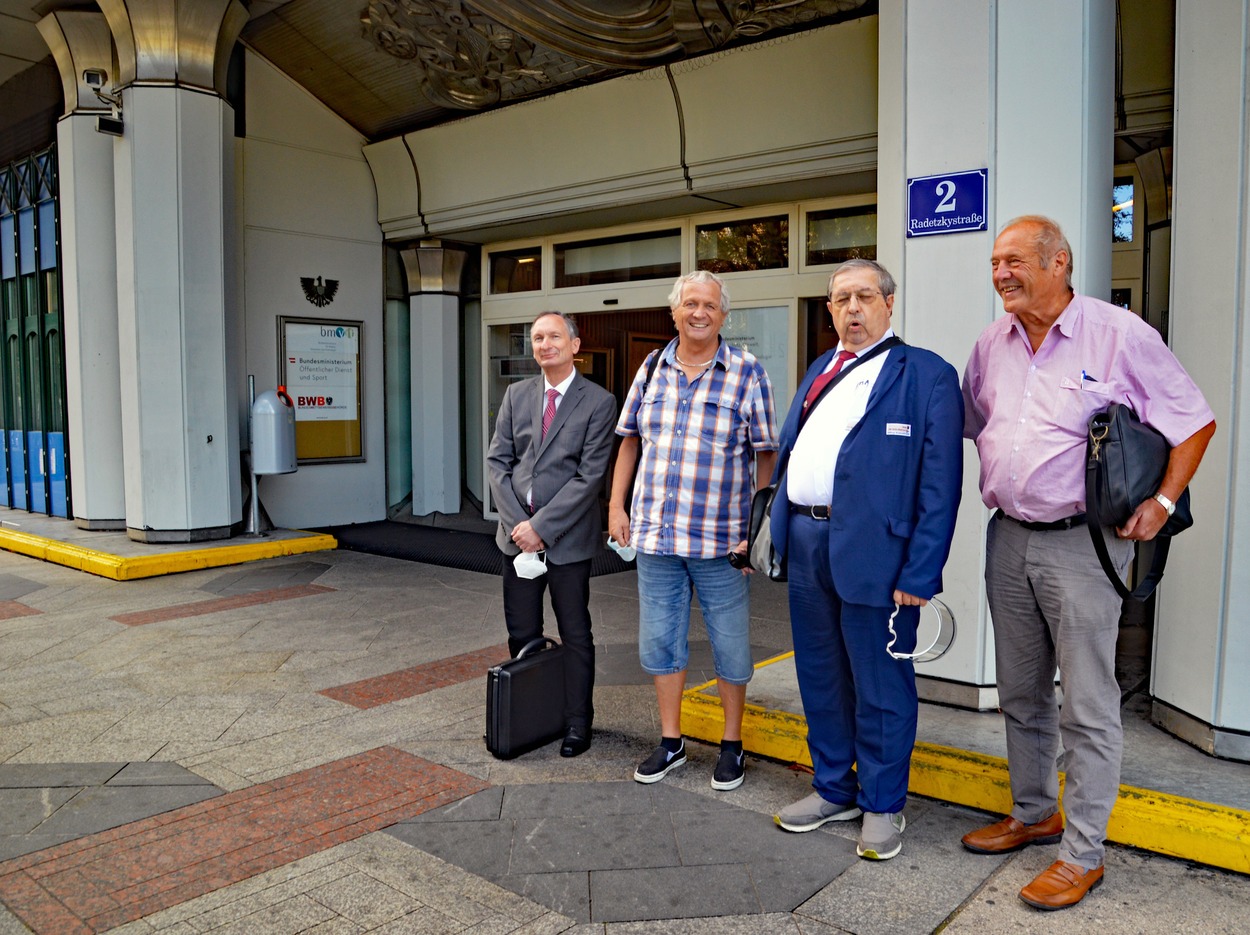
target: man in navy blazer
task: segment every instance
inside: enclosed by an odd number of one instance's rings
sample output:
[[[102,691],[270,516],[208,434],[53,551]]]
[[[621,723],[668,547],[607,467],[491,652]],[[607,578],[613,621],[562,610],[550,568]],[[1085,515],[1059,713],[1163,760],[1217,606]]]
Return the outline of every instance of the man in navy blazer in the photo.
[[[509,386],[500,407],[488,455],[491,494],[500,518],[495,541],[504,554],[503,596],[510,651],[514,657],[530,641],[543,635],[543,593],[548,589],[565,653],[565,735],[560,752],[565,757],[577,756],[591,746],[593,716],[594,648],[588,604],[591,559],[605,547],[599,500],[612,446],[617,407],[614,396],[578,373],[573,360],[581,345],[574,320],[559,312],[544,312],[536,318],[530,329],[532,353],[544,374]],[[534,579],[519,576],[513,562],[520,553],[545,553],[545,571]]]
[[[828,822],[864,817],[856,853],[868,859],[888,859],[900,853],[911,755],[917,724],[917,696],[912,662],[888,655],[890,617],[897,607],[895,653],[914,652],[920,607],[942,589],[941,574],[952,540],[962,483],[962,399],[956,370],[934,353],[900,343],[890,327],[896,286],[887,270],[872,260],[853,259],[836,268],[830,280],[828,306],[840,344],[815,362],[802,381],[781,432],[777,472],[782,478],[771,517],[774,546],[786,558],[796,667],[814,770],[813,793],[774,816],[786,831],[809,831]]]

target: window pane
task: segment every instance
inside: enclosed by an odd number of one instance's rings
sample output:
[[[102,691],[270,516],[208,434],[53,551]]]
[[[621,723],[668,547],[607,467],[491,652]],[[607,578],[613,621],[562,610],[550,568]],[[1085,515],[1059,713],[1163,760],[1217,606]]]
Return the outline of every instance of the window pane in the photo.
[[[876,259],[877,220],[875,207],[865,206],[846,209],[833,209],[809,213],[807,217],[806,246],[806,264],[817,265],[839,263],[854,258]]]
[[[490,292],[494,294],[534,291],[541,289],[541,247],[535,247],[490,254]]]
[[[642,234],[565,243],[555,245],[555,286],[559,288],[678,277],[681,271],[680,257],[681,245],[680,230],[675,229]]]
[[[716,273],[783,268],[788,267],[788,216],[782,215],[731,222],[719,225],[699,225],[696,230],[696,267]]]
[[[1131,177],[1124,177],[1114,179],[1113,192],[1113,243],[1130,243],[1134,240],[1133,233],[1134,188]]]

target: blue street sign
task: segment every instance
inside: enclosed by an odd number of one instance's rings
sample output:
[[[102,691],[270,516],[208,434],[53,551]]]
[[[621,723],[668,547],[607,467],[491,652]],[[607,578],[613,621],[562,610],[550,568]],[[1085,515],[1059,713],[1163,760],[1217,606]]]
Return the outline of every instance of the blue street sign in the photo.
[[[908,179],[908,201],[907,238],[960,232],[986,230],[987,169],[968,171]]]

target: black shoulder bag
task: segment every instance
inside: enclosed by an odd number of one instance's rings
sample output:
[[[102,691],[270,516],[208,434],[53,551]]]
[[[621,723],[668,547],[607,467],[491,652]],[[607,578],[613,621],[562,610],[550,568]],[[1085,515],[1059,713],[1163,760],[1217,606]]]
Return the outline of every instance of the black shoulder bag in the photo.
[[[771,580],[781,582],[789,580],[784,558],[778,557],[773,547],[771,532],[771,513],[777,491],[788,467],[788,459],[779,467],[777,482],[757,490],[753,497],[750,511],[747,553],[750,568],[766,573]],[[808,409],[808,415],[845,376],[863,363],[905,342],[895,335],[879,344],[844,368],[824,387]]]
[[[1118,575],[1111,561],[1105,539],[1104,526],[1119,527],[1128,521],[1138,505],[1156,494],[1167,468],[1171,447],[1161,434],[1141,422],[1130,407],[1115,403],[1105,410],[1094,414],[1089,423],[1086,473],[1086,519],[1094,547],[1104,571],[1122,598],[1144,602],[1156,588],[1163,575],[1172,536],[1193,525],[1188,487],[1178,498],[1172,515],[1153,541],[1153,553],[1149,572],[1131,592]]]

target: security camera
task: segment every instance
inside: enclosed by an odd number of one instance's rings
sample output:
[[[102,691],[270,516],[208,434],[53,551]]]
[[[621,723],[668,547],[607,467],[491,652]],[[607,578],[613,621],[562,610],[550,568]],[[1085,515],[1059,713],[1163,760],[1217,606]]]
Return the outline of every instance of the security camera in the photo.
[[[107,79],[107,74],[104,70],[90,68],[83,71],[83,79],[87,86],[94,89],[99,89],[103,88]]]

